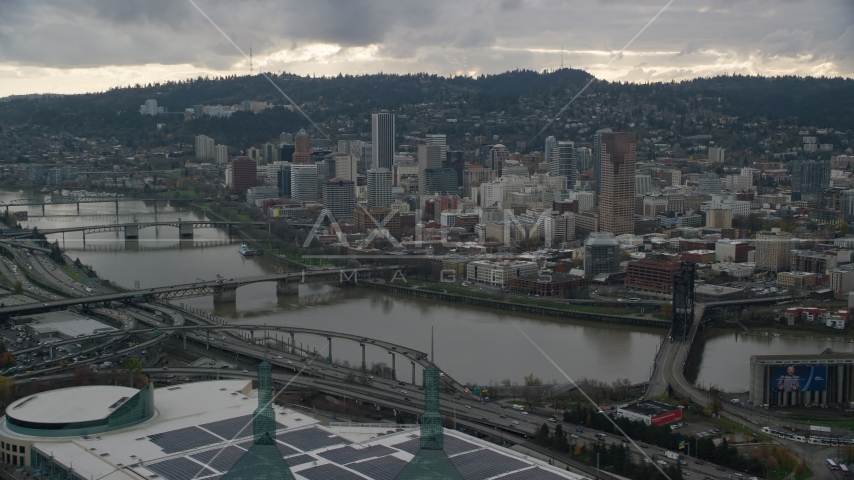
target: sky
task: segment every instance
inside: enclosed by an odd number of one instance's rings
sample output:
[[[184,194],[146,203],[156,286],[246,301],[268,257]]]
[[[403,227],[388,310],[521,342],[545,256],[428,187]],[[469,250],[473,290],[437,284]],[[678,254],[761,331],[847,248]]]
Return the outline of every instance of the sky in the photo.
[[[287,72],[314,76],[346,74],[429,72],[445,76],[499,73],[516,69],[555,69],[563,66],[583,69],[604,80],[637,82],[678,80],[727,74],[854,76],[854,0],[674,0],[642,33],[638,34],[670,0],[53,0],[0,0],[0,96],[33,93],[80,93],[100,91],[117,86],[209,76],[249,74],[249,60],[237,49],[252,50],[255,71]]]

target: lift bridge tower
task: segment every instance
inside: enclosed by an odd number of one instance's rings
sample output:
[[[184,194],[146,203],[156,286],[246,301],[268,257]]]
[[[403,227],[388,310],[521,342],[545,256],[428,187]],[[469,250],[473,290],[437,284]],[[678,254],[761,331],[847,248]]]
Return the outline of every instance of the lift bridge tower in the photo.
[[[694,286],[695,266],[694,262],[682,261],[680,265],[679,273],[674,276],[673,282],[672,335],[674,340],[680,341],[686,339],[691,329],[694,318]]]

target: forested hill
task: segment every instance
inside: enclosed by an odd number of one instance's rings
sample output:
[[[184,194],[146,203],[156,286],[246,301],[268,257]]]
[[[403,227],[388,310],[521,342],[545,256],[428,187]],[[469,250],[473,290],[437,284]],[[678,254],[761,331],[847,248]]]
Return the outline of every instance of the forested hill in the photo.
[[[384,74],[314,78],[285,74],[270,74],[270,78],[312,117],[334,140],[370,131],[365,121],[373,111],[388,110],[402,114],[429,109],[431,118],[439,118],[442,125],[410,121],[406,128],[441,132],[447,118],[459,119],[460,124],[447,128],[477,135],[486,132],[480,118],[503,114],[502,135],[529,135],[556,115],[560,108],[592,78],[582,70],[564,69],[548,73],[519,70],[496,75],[448,78],[424,74],[396,75]],[[223,138],[219,140],[236,146],[270,140],[281,132],[310,126],[300,115],[278,107],[257,115],[238,112],[229,119],[202,118],[186,123],[180,112],[194,105],[236,104],[244,100],[267,101],[281,106],[288,103],[263,75],[193,80],[117,88],[101,93],[47,97],[10,99],[0,103],[0,125],[40,125],[55,131],[64,131],[80,137],[96,137],[151,144],[157,139],[149,133],[155,123],[166,123],[172,139],[186,141],[199,132]],[[722,115],[739,116],[738,122],[769,120],[795,125],[854,130],[854,80],[841,78],[721,76],[712,78],[668,83],[635,84],[595,81],[563,116],[567,119],[590,119],[599,107],[605,112],[624,112],[611,125],[648,121],[649,107],[687,117],[699,109],[709,109]],[[139,105],[151,97],[175,114],[145,118],[138,113]],[[598,124],[606,114],[592,117]]]

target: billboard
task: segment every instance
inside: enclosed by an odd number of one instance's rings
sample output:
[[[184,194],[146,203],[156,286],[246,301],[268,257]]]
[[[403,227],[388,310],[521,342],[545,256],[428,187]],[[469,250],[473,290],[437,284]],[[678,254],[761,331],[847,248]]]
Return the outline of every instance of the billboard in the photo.
[[[783,391],[781,392],[802,391],[826,391],[827,366],[813,366],[791,365],[789,366],[775,366],[771,368],[771,379],[770,386],[772,392]]]

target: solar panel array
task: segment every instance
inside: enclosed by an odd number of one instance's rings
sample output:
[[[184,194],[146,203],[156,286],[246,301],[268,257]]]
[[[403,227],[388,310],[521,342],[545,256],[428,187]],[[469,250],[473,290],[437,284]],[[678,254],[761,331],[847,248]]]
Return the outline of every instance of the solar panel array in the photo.
[[[315,427],[305,429],[288,431],[277,435],[277,439],[302,451],[309,451],[324,447],[341,444],[350,444],[351,442],[343,438]]]
[[[219,438],[194,426],[148,436],[149,440],[155,444],[168,454],[189,450],[212,444],[222,442]]]
[[[289,467],[292,467],[315,461],[315,458],[309,455],[304,454],[297,455],[285,458],[285,460]]]
[[[299,471],[298,475],[302,476],[309,480],[364,480],[362,477],[335,465],[331,464],[326,464]]]
[[[247,451],[233,446],[228,447],[209,450],[191,455],[190,457],[221,472],[227,472]]]
[[[444,437],[444,452],[449,456],[482,448],[477,445],[446,434]],[[392,445],[395,448],[404,451],[413,455],[419,451],[420,447],[420,437],[415,438],[398,444]]]
[[[349,446],[320,453],[319,456],[327,459],[334,463],[341,464],[346,464],[357,461],[376,457],[380,457],[397,452],[393,449],[382,445],[374,445],[359,449]]]
[[[241,438],[251,436],[253,432],[252,415],[244,415],[246,416],[237,417],[225,420],[200,425],[200,427],[228,440],[236,438]]]
[[[189,480],[214,474],[215,472],[193,461],[186,457],[180,457],[152,464],[148,464],[144,467],[170,480]]]
[[[283,444],[277,441],[276,446],[277,448],[282,455],[283,456],[287,456],[299,453],[299,451],[295,449]]]
[[[393,456],[385,456],[362,462],[348,464],[347,467],[365,475],[375,480],[394,480],[408,463]]]
[[[473,479],[483,479],[510,472],[524,468],[531,465],[520,460],[503,455],[488,449],[479,450],[451,457],[451,461],[464,480]]]

